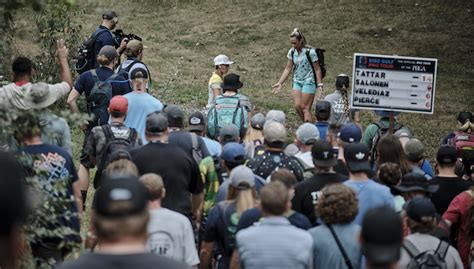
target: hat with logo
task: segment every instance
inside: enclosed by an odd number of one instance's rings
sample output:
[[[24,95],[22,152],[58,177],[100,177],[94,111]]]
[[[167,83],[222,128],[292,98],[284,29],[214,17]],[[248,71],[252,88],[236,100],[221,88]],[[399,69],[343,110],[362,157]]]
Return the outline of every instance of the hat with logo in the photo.
[[[337,163],[337,159],[334,151],[331,144],[328,141],[324,140],[317,140],[313,145],[311,151],[312,158],[315,165],[321,167],[331,167],[336,165]]]
[[[265,117],[262,113],[258,113],[254,115],[253,115],[251,119],[251,124],[252,128],[259,130],[263,130],[263,128],[265,121]]]
[[[107,45],[103,47],[99,50],[98,56],[105,56],[109,59],[114,59],[118,57],[119,56],[117,52],[115,47],[110,45]]]
[[[403,175],[401,183],[397,186],[392,186],[392,193],[396,194],[409,192],[414,191],[421,191],[429,193],[434,193],[439,189],[439,185],[430,184],[428,180],[422,173],[411,172]]]
[[[26,108],[33,109],[40,109],[47,108],[61,98],[61,92],[50,89],[50,86],[46,83],[42,82],[38,82],[31,85],[31,89],[24,94],[24,103]]]
[[[240,136],[240,132],[238,128],[235,124],[226,124],[228,125],[224,125],[219,131],[219,135],[220,141],[221,143],[236,142],[239,140]]]
[[[250,168],[247,167],[243,165],[240,165],[236,167],[230,172],[229,178],[231,186],[238,189],[247,189],[255,186],[255,176]],[[243,186],[242,187],[243,184],[241,183],[247,183]]]
[[[167,116],[163,113],[157,112],[153,112],[149,114],[148,114],[146,118],[146,123],[145,130],[146,134],[151,135],[159,135],[168,129],[169,125],[168,124],[168,120]]]
[[[225,55],[219,55],[214,58],[214,64],[215,66],[222,65],[230,65],[234,63],[233,61],[230,61],[229,57]]]
[[[245,155],[246,155],[244,147],[240,144],[235,142],[230,142],[225,144],[222,150],[221,157],[224,160],[229,163],[239,163],[243,164],[245,161]]]
[[[359,143],[362,137],[362,132],[360,127],[354,123],[347,123],[342,126],[339,133],[339,139],[344,142],[347,143]]]
[[[280,110],[271,110],[269,111],[268,111],[265,117],[265,122],[274,121],[281,123],[281,124],[285,125],[286,117],[284,112]]]
[[[169,126],[172,127],[176,127],[181,128],[183,125],[185,117],[185,115],[183,111],[179,106],[172,104],[165,106],[164,111],[168,118]]]
[[[316,141],[320,139],[319,132],[319,131],[315,125],[310,123],[303,123],[303,124],[299,126],[296,132],[297,141],[298,139],[302,144],[307,145],[311,145],[315,143]]]
[[[412,138],[406,142],[404,148],[405,154],[407,158],[410,162],[416,162],[420,160],[424,157],[424,146],[421,141],[415,138]]]
[[[197,112],[193,112],[189,117],[188,122],[188,130],[191,131],[203,131],[205,128],[205,117],[203,113],[199,111],[195,111]]]
[[[393,208],[387,206],[374,208],[368,211],[363,218],[361,226],[362,250],[363,255],[372,263],[379,264],[390,263],[398,261],[400,257],[401,248],[403,240],[403,225],[400,217]]]
[[[116,12],[111,10],[109,10],[105,11],[102,15],[102,19],[112,20],[113,19],[118,17],[117,13]]]
[[[139,182],[137,177],[128,175],[129,176],[111,177],[105,179],[95,194],[95,211],[97,215],[107,218],[121,218],[135,215],[146,211],[148,200],[146,188]]]
[[[348,170],[352,172],[365,171],[370,171],[371,167],[369,161],[369,151],[367,145],[363,143],[351,143],[347,144],[344,148],[344,156]]]
[[[117,95],[113,97],[112,98],[109,103],[109,110],[112,112],[127,113],[128,107],[128,99],[121,95]]]
[[[147,70],[143,68],[138,67],[136,68],[135,68],[131,71],[130,78],[132,80],[141,78],[144,79],[148,79],[148,72]]]
[[[325,119],[330,117],[331,109],[331,103],[328,101],[324,100],[320,100],[316,102],[315,109],[315,113],[317,118],[321,118]]]
[[[224,80],[222,85],[222,89],[225,90],[237,90],[243,87],[243,83],[240,80],[240,76],[236,74],[232,73],[230,73],[224,77]]]
[[[412,199],[406,204],[405,209],[407,216],[411,219],[417,222],[421,222],[424,217],[428,217],[433,218],[435,217],[436,211],[435,207],[429,198],[423,197],[416,197]]]
[[[438,150],[437,154],[436,159],[438,163],[444,165],[448,164],[452,164],[456,163],[457,159],[456,149],[454,146],[448,145],[442,145]]]
[[[263,131],[264,138],[268,143],[281,142],[285,142],[287,138],[286,135],[286,130],[284,126],[280,123],[275,121],[271,121],[265,123]]]

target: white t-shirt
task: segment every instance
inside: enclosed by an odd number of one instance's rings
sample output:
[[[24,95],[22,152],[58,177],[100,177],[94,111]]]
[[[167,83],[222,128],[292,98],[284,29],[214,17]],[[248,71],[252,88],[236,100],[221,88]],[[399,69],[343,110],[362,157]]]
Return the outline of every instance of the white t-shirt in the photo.
[[[294,156],[297,158],[303,162],[304,162],[307,167],[314,167],[313,159],[311,153],[311,151],[309,151],[302,153],[303,152],[299,152]]]
[[[187,264],[191,267],[200,263],[195,244],[194,236],[191,224],[188,218],[183,215],[165,208],[158,209],[150,210],[150,220],[148,224],[148,232],[149,236],[147,244],[147,248],[149,251],[158,255],[162,255]]]

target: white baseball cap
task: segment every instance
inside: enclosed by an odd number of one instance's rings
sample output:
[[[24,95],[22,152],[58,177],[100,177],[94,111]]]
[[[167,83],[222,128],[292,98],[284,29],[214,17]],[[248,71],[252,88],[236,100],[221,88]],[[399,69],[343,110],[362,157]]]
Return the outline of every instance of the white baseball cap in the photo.
[[[214,58],[214,65],[229,65],[235,63],[229,59],[228,56],[224,55],[219,55]]]

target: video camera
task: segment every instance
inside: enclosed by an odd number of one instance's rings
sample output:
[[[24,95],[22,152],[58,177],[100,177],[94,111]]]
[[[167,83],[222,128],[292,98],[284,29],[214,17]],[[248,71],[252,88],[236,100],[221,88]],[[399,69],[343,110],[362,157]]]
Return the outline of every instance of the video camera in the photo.
[[[142,41],[142,38],[137,35],[133,34],[134,33],[125,34],[122,29],[118,29],[113,32],[115,40],[115,41],[117,44],[121,44],[122,40],[126,38],[129,40],[131,40],[135,39],[141,41]]]

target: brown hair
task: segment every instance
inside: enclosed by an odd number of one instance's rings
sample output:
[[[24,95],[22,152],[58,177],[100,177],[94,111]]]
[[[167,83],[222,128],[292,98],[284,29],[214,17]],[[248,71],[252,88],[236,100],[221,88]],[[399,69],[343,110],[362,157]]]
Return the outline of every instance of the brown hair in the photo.
[[[276,216],[283,215],[286,211],[288,207],[289,197],[288,190],[283,183],[278,181],[274,181],[269,183],[263,187],[260,191],[260,196],[262,211],[269,214]]]
[[[161,176],[157,174],[153,173],[149,173],[142,175],[139,179],[139,181],[144,185],[147,190],[148,194],[148,198],[150,201],[154,201],[162,198],[164,186],[163,180]]]
[[[377,148],[378,153],[377,166],[380,167],[384,163],[391,162],[395,163],[399,166],[401,171],[403,175],[411,171],[411,166],[407,159],[402,145],[397,136],[391,134],[387,134],[382,137],[378,143]]]
[[[380,182],[387,186],[391,186],[398,185],[402,178],[402,174],[400,169],[398,165],[392,162],[388,162],[386,163],[381,164],[378,170],[378,178]]]
[[[108,58],[108,57],[104,55],[101,55],[97,56],[97,59],[98,63],[102,66],[106,66],[113,62],[114,59],[112,58]]]
[[[121,174],[128,175],[132,175],[138,177],[139,175],[138,169],[135,164],[131,161],[127,159],[120,159],[114,161],[107,165],[106,169],[104,171],[107,175],[111,176],[111,175],[116,176],[123,175]]]
[[[109,219],[109,218],[102,217],[94,213],[92,214],[92,218],[91,220],[97,236],[99,240],[103,240],[109,242],[115,242],[126,236],[143,237],[145,238],[147,234],[147,226],[149,218],[149,214],[147,210],[143,212],[135,215],[125,217]]]
[[[407,215],[407,224],[409,228],[411,233],[422,233],[426,234],[431,232],[432,230],[436,228],[436,221],[435,217],[425,217],[427,216],[422,217],[421,221],[419,222],[412,219]]]
[[[289,170],[285,168],[282,168],[272,172],[270,179],[271,182],[280,182],[284,184],[288,189],[292,188],[296,185],[297,181],[296,176]]]
[[[261,130],[256,129],[251,126],[249,126],[244,137],[243,141],[247,143],[254,143],[255,140],[259,140],[263,141],[263,131]]]
[[[351,188],[339,183],[334,184],[330,184],[323,188],[321,192],[322,194],[316,207],[316,215],[326,224],[343,224],[352,222],[355,218],[358,213],[358,201],[355,192]]]
[[[236,211],[238,216],[239,216],[246,210],[254,207],[256,203],[257,199],[257,195],[255,187],[244,189],[240,189],[236,188],[231,185],[229,185],[228,191],[227,195],[226,200],[235,200],[236,204]],[[242,183],[238,185],[241,186],[245,185],[249,185],[245,183]]]

